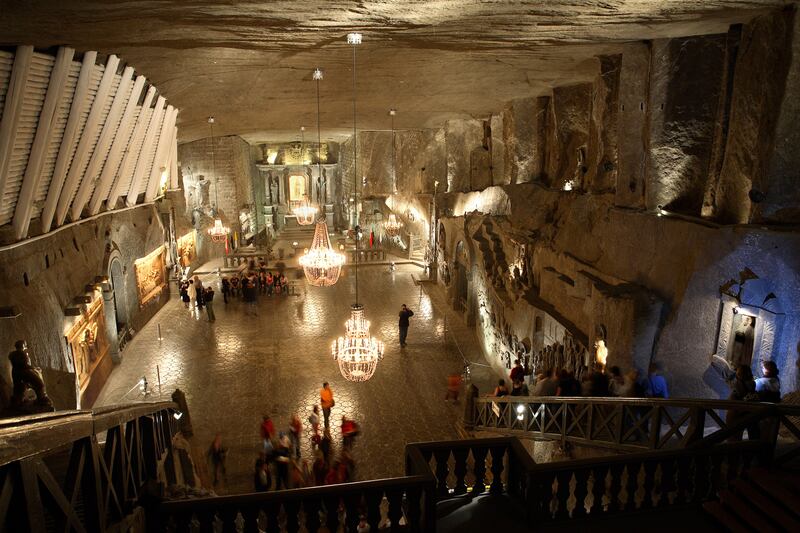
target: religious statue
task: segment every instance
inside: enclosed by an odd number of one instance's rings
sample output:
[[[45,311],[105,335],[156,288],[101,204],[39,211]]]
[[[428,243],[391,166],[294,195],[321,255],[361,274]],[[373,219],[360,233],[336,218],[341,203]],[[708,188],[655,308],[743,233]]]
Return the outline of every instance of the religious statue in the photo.
[[[52,402],[46,393],[45,386],[40,368],[32,366],[28,352],[26,342],[22,340],[15,341],[15,348],[8,356],[12,366],[13,393],[12,400],[12,405],[18,407],[23,404],[26,391],[29,387],[34,391],[37,397],[37,405],[52,407]]]
[[[606,365],[608,354],[608,349],[603,339],[599,339],[595,342],[596,356],[596,363],[605,367]]]
[[[742,364],[750,366],[753,354],[755,331],[753,317],[742,314],[738,325],[734,331],[733,342],[731,352],[731,362],[734,368]]]

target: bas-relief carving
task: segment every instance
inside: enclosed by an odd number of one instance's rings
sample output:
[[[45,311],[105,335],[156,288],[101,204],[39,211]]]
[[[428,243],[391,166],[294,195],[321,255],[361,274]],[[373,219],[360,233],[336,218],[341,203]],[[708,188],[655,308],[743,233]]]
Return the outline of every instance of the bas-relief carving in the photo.
[[[134,262],[137,284],[137,289],[140,305],[144,306],[148,302],[158,296],[165,285],[165,251],[163,245],[145,257],[137,260]]]
[[[178,238],[176,247],[180,265],[185,268],[191,264],[196,259],[196,247],[195,230],[193,230]]]
[[[733,319],[734,314],[733,311],[736,302],[728,297],[723,297],[722,306],[723,306],[719,331],[720,331],[717,346],[716,355],[727,360],[728,356],[728,343],[730,338]]]
[[[90,304],[88,308],[71,327],[67,333],[66,338],[75,367],[75,372],[78,377],[79,388],[82,392],[87,386],[93,372],[108,352],[109,344],[106,334],[104,306],[102,297],[98,297]]]

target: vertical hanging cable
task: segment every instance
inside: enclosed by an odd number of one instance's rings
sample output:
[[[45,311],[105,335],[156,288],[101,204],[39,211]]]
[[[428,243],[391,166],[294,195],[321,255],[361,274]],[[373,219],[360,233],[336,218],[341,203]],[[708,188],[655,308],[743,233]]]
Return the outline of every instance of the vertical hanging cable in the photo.
[[[322,72],[318,67],[314,73],[314,78],[316,82],[317,112],[318,147],[318,177],[319,183],[323,186],[320,191],[320,197],[317,199],[320,205],[320,211],[323,211],[326,198],[326,191],[325,182],[322,178],[321,159],[321,139],[320,116],[320,81],[322,78]]]
[[[214,142],[214,132],[213,127],[215,120],[213,116],[208,117],[208,122],[210,126],[211,136],[211,149],[212,169],[212,173],[214,178],[215,190],[215,202],[214,209],[219,211],[218,194],[218,177],[216,174],[215,165]]]
[[[353,160],[354,176],[353,185],[354,197],[353,216],[356,260],[355,263],[355,304],[358,305],[359,296],[358,285],[359,248],[358,213],[357,182],[358,178],[357,167],[357,138],[356,115],[356,47],[361,41],[361,35],[357,33],[348,34],[348,41],[353,47],[353,146],[354,162]]]

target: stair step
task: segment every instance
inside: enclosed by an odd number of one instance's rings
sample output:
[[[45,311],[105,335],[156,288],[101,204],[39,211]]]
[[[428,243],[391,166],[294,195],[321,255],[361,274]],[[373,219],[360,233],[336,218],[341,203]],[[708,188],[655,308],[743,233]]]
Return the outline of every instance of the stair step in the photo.
[[[747,524],[752,528],[763,533],[779,533],[778,529],[770,525],[758,509],[750,501],[745,501],[742,497],[727,489],[720,492],[720,499],[723,504],[730,508]]]
[[[758,507],[762,515],[768,517],[776,524],[785,530],[800,530],[800,522],[789,513],[778,503],[761,492],[750,482],[741,478],[733,481],[730,488],[745,500]]]
[[[800,496],[788,486],[779,480],[779,476],[776,472],[760,469],[755,469],[747,472],[747,477],[760,487],[764,493],[781,504],[785,508],[789,510],[795,517],[800,517]]]
[[[783,485],[793,490],[800,492],[800,473],[790,470],[783,470],[769,469],[761,467],[749,469],[748,474],[753,474],[762,475]]]
[[[727,506],[717,501],[704,502],[703,506],[704,510],[727,529],[734,533],[750,533],[750,529],[744,526],[737,518]]]

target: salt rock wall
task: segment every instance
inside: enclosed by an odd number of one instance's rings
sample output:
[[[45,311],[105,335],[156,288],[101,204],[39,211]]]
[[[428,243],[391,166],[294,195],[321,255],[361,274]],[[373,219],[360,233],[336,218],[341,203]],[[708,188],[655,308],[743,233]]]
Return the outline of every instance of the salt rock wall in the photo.
[[[57,409],[75,408],[75,383],[65,339],[65,310],[76,296],[84,295],[86,284],[94,283],[96,276],[109,276],[109,261],[112,256],[118,257],[122,265],[124,282],[113,289],[119,293],[117,304],[123,306],[129,326],[138,331],[169,298],[169,287],[143,307],[139,306],[134,261],[145,256],[165,243],[165,230],[156,207],[148,205],[103,215],[0,250],[0,306],[14,306],[21,316],[3,321],[0,331],[0,347],[10,352],[16,339],[27,339],[33,364],[44,369],[48,388],[52,390]],[[10,390],[10,364],[5,356],[0,361],[0,389]],[[117,339],[109,339],[114,346]]]
[[[494,194],[508,200],[479,206],[471,215],[441,219],[439,253],[449,274],[441,277],[451,300],[456,302],[459,285],[456,248],[467,250],[468,294],[463,316],[476,325],[484,347],[499,371],[504,371],[518,344],[527,338],[535,351],[546,333],[537,330],[537,323],[557,322],[587,346],[603,332],[609,348],[609,364],[645,371],[651,360],[661,365],[677,397],[726,397],[728,392],[712,362],[720,323],[720,286],[747,267],[771,286],[783,309],[787,309],[784,327],[774,345],[773,359],[778,363],[786,390],[794,389],[800,322],[794,309],[800,295],[800,235],[753,228],[730,227],[715,228],[679,219],[614,208],[612,200],[555,191],[534,184],[503,187]],[[460,195],[443,195],[439,201],[449,206],[465,201]]]
[[[239,136],[214,137],[213,148],[211,137],[181,144],[178,148],[181,171],[187,205],[190,209],[199,207],[206,210],[212,206],[217,206],[219,215],[227,225],[237,229],[239,221],[238,217],[241,209],[252,210],[254,203],[254,184],[261,182],[251,151],[250,145]]]

